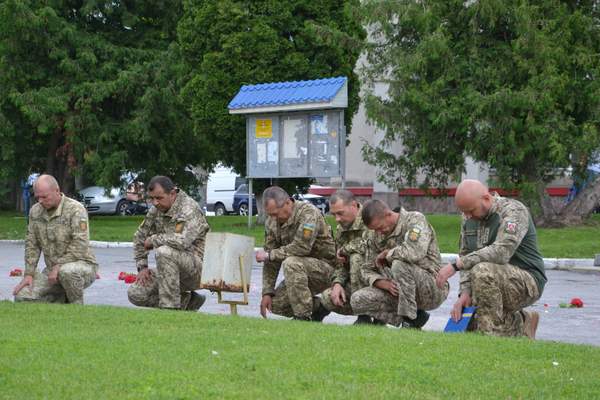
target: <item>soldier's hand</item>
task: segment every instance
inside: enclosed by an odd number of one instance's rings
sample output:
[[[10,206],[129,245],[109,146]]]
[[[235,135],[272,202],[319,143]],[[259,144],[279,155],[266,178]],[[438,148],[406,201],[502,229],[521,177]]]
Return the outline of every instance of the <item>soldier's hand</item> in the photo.
[[[347,257],[341,254],[341,249],[338,249],[336,253],[336,257],[339,263],[345,264],[348,262]]]
[[[272,296],[270,295],[263,295],[262,298],[260,306],[260,312],[262,317],[266,319],[267,317],[267,311],[272,312]]]
[[[148,268],[142,268],[139,272],[136,279],[136,282],[143,286],[145,286],[151,283],[152,277],[152,273],[150,269]]]
[[[54,266],[48,275],[48,282],[51,286],[57,283],[58,283],[58,274],[60,266],[56,265],[57,266]]]
[[[144,242],[144,247],[146,250],[150,250],[153,249],[153,245],[150,238],[146,238]]]
[[[455,271],[453,267],[450,263],[440,269],[436,277],[436,284],[438,288],[443,289],[444,286],[448,279],[454,275],[456,271]]]
[[[337,283],[335,283],[332,288],[330,295],[331,301],[332,299],[333,304],[339,307],[343,306],[346,302],[346,296],[345,291],[341,284]]]
[[[388,291],[392,296],[397,297],[399,296],[399,289],[395,281],[387,279],[381,279],[376,281],[375,280],[374,286],[380,289]]]
[[[469,293],[462,293],[459,298],[455,303],[451,311],[451,317],[454,322],[459,322],[462,317],[462,312],[464,308],[471,305],[471,299]]]
[[[381,268],[385,267],[387,264],[387,257],[386,259],[389,250],[383,250],[376,258],[375,262],[377,267]]]
[[[256,251],[255,257],[257,262],[263,262],[268,260],[269,256],[269,254],[265,251],[261,249],[261,250]]]
[[[13,295],[16,296],[24,287],[29,286],[33,289],[33,277],[30,275],[25,275],[19,284],[15,287],[13,291]]]

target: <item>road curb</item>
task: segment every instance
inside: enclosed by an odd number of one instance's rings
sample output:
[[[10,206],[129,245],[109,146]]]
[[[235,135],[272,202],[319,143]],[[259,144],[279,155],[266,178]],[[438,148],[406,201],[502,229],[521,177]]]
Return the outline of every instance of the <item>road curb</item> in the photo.
[[[586,259],[553,258],[552,258],[544,258],[545,269],[550,270],[578,271],[583,272],[600,272],[600,267],[594,265],[594,258]],[[133,248],[133,242],[118,242],[96,241],[90,241],[90,246],[93,248]],[[457,258],[457,254],[451,253],[442,253],[441,255],[443,263],[452,262]],[[17,244],[24,244],[25,240],[0,240],[0,243]],[[255,250],[263,249],[259,247],[255,247]]]

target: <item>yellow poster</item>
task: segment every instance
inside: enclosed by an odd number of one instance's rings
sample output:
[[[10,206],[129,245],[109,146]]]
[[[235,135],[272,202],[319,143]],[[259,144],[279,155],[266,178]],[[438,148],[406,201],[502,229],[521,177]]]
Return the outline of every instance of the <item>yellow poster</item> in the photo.
[[[272,120],[270,119],[257,119],[256,122],[256,138],[272,138]]]

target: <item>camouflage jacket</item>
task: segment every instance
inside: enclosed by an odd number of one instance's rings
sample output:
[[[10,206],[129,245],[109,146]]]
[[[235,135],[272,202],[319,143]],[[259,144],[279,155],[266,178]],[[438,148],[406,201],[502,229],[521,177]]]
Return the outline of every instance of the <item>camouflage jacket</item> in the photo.
[[[97,262],[89,246],[89,231],[87,211],[82,204],[61,194],[61,201],[52,216],[38,203],[33,206],[30,212],[28,231],[25,246],[25,275],[34,275],[42,251],[46,267],[50,268],[56,265],[60,265],[77,261],[83,261],[93,265],[97,268]]]
[[[537,284],[541,295],[546,279],[543,259],[538,249],[536,229],[530,214],[526,207],[520,202],[516,200],[502,197],[495,194],[492,206],[483,220],[463,219],[460,240],[460,257],[462,264],[460,283],[460,293],[464,291],[470,293],[470,280],[469,271],[472,267],[481,262],[488,262],[501,265],[508,264],[514,265],[531,273]]]
[[[339,224],[336,226],[336,238],[335,236],[336,250],[342,255],[348,258],[353,254],[357,254],[364,256],[365,250],[363,242],[363,234],[367,229],[362,220],[361,214],[362,208],[360,206],[357,216],[350,227],[346,228]],[[344,286],[350,279],[349,263],[342,264],[337,261],[333,276],[333,283],[338,283]]]
[[[269,254],[269,261],[265,262],[263,269],[263,294],[274,294],[274,288],[282,261],[291,256],[310,257],[324,260],[332,265],[335,261],[335,244],[331,232],[331,228],[326,222],[320,211],[312,204],[296,201],[293,206],[293,213],[287,221],[280,225],[275,218],[268,217],[265,224],[265,243],[264,248]]]
[[[148,251],[144,249],[144,241],[149,237],[154,249],[163,246],[168,246],[174,249],[191,253],[202,262],[204,251],[206,235],[210,228],[197,202],[180,190],[175,201],[167,212],[163,212],[154,207],[149,210],[144,220],[137,230],[134,235],[134,255],[138,269],[148,265]]]
[[[366,231],[364,236],[365,250],[365,264],[362,270],[364,279],[372,286],[375,281],[381,279],[387,279],[375,264],[376,257],[384,250],[390,250],[387,255],[387,260],[390,266],[394,260],[401,260],[424,269],[433,274],[437,273],[441,266],[441,258],[435,233],[423,214],[419,212],[408,212],[402,208],[399,213],[400,215],[395,229],[389,235],[382,235],[370,230]]]

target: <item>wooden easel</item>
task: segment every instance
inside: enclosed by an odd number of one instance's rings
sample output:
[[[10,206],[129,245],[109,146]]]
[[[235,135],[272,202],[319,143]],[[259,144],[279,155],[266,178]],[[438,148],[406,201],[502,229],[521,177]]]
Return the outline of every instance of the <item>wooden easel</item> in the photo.
[[[223,300],[222,295],[222,291],[217,291],[218,297],[218,304],[229,304],[230,310],[231,315],[237,315],[237,305],[248,305],[248,291],[247,284],[245,280],[244,268],[243,263],[244,256],[240,254],[239,258],[240,278],[241,279],[243,295],[243,300]]]

